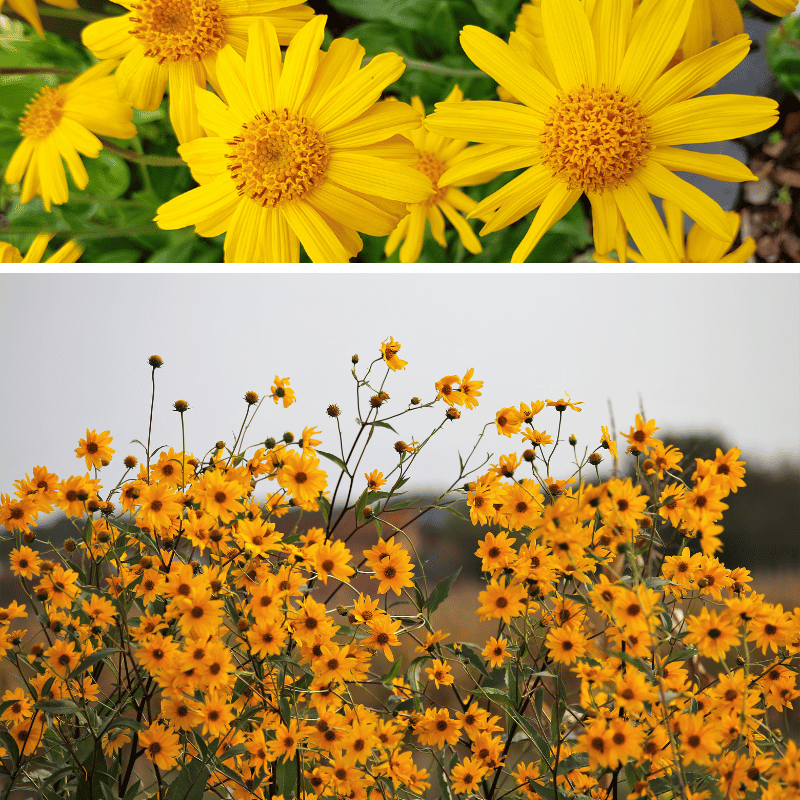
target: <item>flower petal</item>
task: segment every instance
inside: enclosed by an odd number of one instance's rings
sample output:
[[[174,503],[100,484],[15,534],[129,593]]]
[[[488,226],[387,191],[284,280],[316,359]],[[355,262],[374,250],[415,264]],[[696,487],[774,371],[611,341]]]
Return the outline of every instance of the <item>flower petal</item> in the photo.
[[[130,35],[132,24],[129,13],[121,16],[105,19],[89,24],[82,30],[81,37],[84,45],[97,57],[101,59],[117,58],[126,56],[138,43],[136,39]]]
[[[299,239],[291,229],[280,207],[273,209],[264,209],[263,216],[264,237],[262,247],[265,263],[299,263]]]
[[[529,229],[512,255],[511,263],[523,263],[528,257],[546,232],[570,210],[582,195],[582,189],[569,189],[565,183],[558,181],[545,198],[539,207]]]
[[[649,194],[640,181],[633,177],[623,185],[611,190],[615,201],[627,228],[646,263],[678,263],[678,257]]]
[[[474,101],[467,103],[437,103],[435,112],[424,120],[425,128],[441,135],[470,141],[532,147],[539,145],[541,133],[544,129],[544,120],[534,111],[528,107],[499,101]]]
[[[224,139],[230,139],[240,133],[243,120],[238,119],[221,99],[210,91],[203,90],[198,87],[195,91],[195,100],[198,111],[198,119],[201,126],[212,135],[218,136]]]
[[[282,68],[281,52],[274,26],[262,19],[250,28],[249,41],[245,70],[247,84],[256,104],[260,109],[269,110],[276,108],[276,91]]]
[[[308,256],[315,263],[344,263],[349,262],[350,256],[334,232],[321,215],[307,203],[301,201],[297,202],[288,202],[282,205],[281,210],[294,234],[298,237]]]
[[[195,97],[195,86],[204,89],[207,83],[205,71],[200,61],[183,59],[169,65],[169,75],[170,97],[169,110],[170,120],[179,142],[186,143],[206,135],[199,123]]]
[[[5,172],[5,181],[9,184],[18,184],[22,179],[26,169],[29,166],[34,149],[34,140],[28,137],[24,137],[12,155]]]
[[[219,51],[217,59],[217,77],[223,91],[224,99],[228,106],[230,111],[241,123],[254,119],[260,110],[256,105],[249,91],[246,78],[245,61],[231,46],[227,45]]]
[[[401,263],[415,263],[420,255],[422,248],[427,217],[425,207],[420,204],[416,204],[410,210],[408,225],[405,241],[401,244],[399,255]]]
[[[383,101],[375,104],[365,112],[345,126],[329,132],[326,137],[329,144],[338,148],[346,148],[359,147],[385,140],[402,131],[409,131],[420,126],[423,120],[419,113],[406,103],[394,101]]]
[[[596,85],[597,63],[594,41],[586,11],[578,0],[542,0],[542,21],[547,49],[552,61],[561,89],[567,93],[585,86],[592,86]],[[504,85],[516,94],[515,90],[505,84]]]
[[[164,93],[168,80],[168,68],[159,64],[155,59],[145,56],[144,46],[138,45],[122,60],[115,74],[116,83],[120,98],[129,100],[134,107],[141,110],[156,110],[163,99]]]
[[[262,214],[262,208],[259,203],[246,198],[239,202],[230,221],[224,244],[225,263],[252,263],[260,261],[260,243],[263,237]]]
[[[326,180],[307,194],[304,199],[321,213],[344,225],[351,227],[372,236],[386,236],[397,226],[398,217],[389,213],[360,195],[341,186],[331,180]]]
[[[351,75],[356,73],[360,68],[365,52],[364,48],[355,40],[343,38],[338,38],[333,40],[327,52],[321,54],[313,84],[300,107],[300,113],[311,118],[320,105],[321,101],[331,88],[340,84]]]
[[[358,186],[359,191],[367,195],[372,194],[389,199],[412,203],[420,202],[430,196],[434,191],[429,178],[411,167],[395,164],[383,159],[352,151],[332,151],[327,171],[327,177],[342,186]]]
[[[171,230],[197,224],[219,212],[223,208],[231,207],[241,201],[231,176],[226,172],[209,183],[190,190],[162,204],[157,210],[155,221],[162,229]]]
[[[286,108],[290,111],[296,111],[305,98],[314,79],[319,59],[320,47],[324,38],[324,29],[327,16],[320,15],[312,18],[293,39],[285,54],[283,68],[276,88],[276,105],[278,109]]]
[[[675,172],[690,172],[718,180],[737,182],[757,180],[757,178],[747,166],[733,157],[721,154],[711,154],[670,147],[659,147],[648,154],[648,158]]]
[[[482,252],[482,246],[476,235],[467,221],[447,200],[439,201],[439,207],[444,214],[456,230],[464,247],[472,254],[478,254]]]

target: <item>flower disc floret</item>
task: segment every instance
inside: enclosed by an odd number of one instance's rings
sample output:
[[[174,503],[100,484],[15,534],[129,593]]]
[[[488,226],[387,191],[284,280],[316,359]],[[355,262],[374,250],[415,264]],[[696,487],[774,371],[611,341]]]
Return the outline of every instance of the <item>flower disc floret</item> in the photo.
[[[47,138],[62,120],[66,96],[62,86],[57,87],[44,87],[27,106],[19,124],[19,130],[23,137],[29,137],[35,141],[41,141]]]
[[[184,58],[200,59],[205,55],[219,50],[225,43],[224,17],[217,2],[213,0],[145,0],[130,7],[134,13],[129,17],[135,26],[128,32],[145,47],[145,56],[156,59],[160,64],[175,62]]]
[[[427,151],[419,151],[419,161],[414,166],[415,169],[430,178],[436,192],[423,201],[423,205],[428,206],[435,205],[441,202],[447,192],[447,187],[443,188],[439,188],[438,183],[439,179],[449,166],[435,153]]]
[[[242,125],[240,134],[228,142],[230,163],[228,167],[232,174],[239,194],[259,202],[264,207],[273,208],[286,201],[299,199],[323,179],[328,165],[330,154],[325,135],[314,129],[304,116],[283,109],[259,113],[253,120]]]
[[[650,127],[637,102],[633,102],[618,89],[584,87],[568,93],[562,93],[551,109],[541,136],[543,162],[571,188],[587,192],[613,188],[623,184],[639,170],[652,146],[650,142]]]

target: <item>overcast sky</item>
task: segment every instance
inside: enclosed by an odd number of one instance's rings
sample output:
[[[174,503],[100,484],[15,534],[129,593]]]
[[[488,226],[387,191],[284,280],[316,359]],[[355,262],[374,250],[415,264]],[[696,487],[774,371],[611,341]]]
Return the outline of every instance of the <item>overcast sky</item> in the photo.
[[[582,413],[567,412],[562,432],[593,448],[609,419],[608,400],[612,400],[617,430],[630,428],[642,398],[646,414],[665,431],[716,431],[741,448],[746,461],[797,464],[800,451],[800,275],[580,275],[498,274],[488,275],[157,275],[3,275],[0,303],[0,491],[11,491],[13,482],[40,463],[62,477],[86,472],[73,453],[87,427],[112,433],[116,455],[104,484],[117,483],[125,454],[144,455],[132,439],[146,440],[151,388],[147,356],[159,353],[166,363],[157,373],[152,444],[180,446],[180,419],[170,406],[179,398],[188,400],[187,448],[201,455],[219,438],[232,444],[245,412],[244,392],[268,393],[275,374],[290,378],[298,402],[287,410],[265,402],[251,427],[248,444],[313,424],[323,429],[321,450],[338,451],[335,427],[324,411],[330,402],[340,405],[346,440],[354,434],[356,412],[349,357],[358,352],[364,367],[389,335],[401,342],[407,369],[389,376],[387,414],[402,410],[413,395],[432,400],[435,380],[474,367],[476,379],[485,381],[479,407],[448,426],[414,464],[412,487],[440,487],[455,479],[458,471],[457,450],[469,451],[482,426],[503,406],[564,396],[584,401]],[[422,440],[442,419],[441,405],[397,420],[399,438]],[[397,435],[381,430],[359,470],[388,469],[396,462],[392,447]],[[490,429],[478,452],[510,453],[514,445]],[[555,435],[558,415],[551,409],[537,417],[537,427]]]

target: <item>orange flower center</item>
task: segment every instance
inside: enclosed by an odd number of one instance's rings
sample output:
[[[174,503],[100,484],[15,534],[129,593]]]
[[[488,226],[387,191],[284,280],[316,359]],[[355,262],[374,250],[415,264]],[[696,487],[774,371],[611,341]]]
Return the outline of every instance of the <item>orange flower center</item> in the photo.
[[[647,154],[652,148],[649,122],[636,103],[617,90],[601,89],[583,87],[567,94],[561,94],[550,112],[541,138],[543,162],[572,189],[587,191],[598,191],[615,188],[625,183],[643,164]]]
[[[438,188],[438,181],[441,176],[447,169],[447,164],[443,161],[434,153],[427,151],[419,151],[419,161],[414,165],[414,169],[429,177],[436,191],[433,195],[423,201],[423,205],[434,205],[443,200],[447,189]]]
[[[24,115],[20,120],[19,130],[23,137],[29,137],[37,141],[41,141],[48,137],[60,122],[63,116],[63,107],[66,100],[62,87],[44,87],[26,108]]]
[[[323,179],[329,162],[329,149],[324,135],[314,129],[304,117],[284,109],[263,112],[250,122],[243,125],[240,134],[228,142],[230,149],[227,157],[231,162],[228,167],[232,172],[239,194],[260,202],[262,206],[273,208],[286,201],[299,199]]]
[[[221,50],[225,42],[224,17],[216,0],[144,0],[131,6],[132,12],[130,19],[134,26],[129,33],[143,44],[146,56],[156,59],[161,64],[187,59],[199,60],[205,55]]]

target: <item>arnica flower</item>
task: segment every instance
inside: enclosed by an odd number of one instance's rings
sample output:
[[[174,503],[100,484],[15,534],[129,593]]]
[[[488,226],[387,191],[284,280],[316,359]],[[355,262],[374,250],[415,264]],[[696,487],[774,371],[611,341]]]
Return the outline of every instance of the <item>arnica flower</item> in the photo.
[[[37,235],[24,257],[16,247],[6,242],[0,242],[0,263],[40,263],[49,242],[55,234],[43,233]],[[83,251],[82,247],[73,241],[68,241],[43,263],[73,263],[78,260]]]
[[[31,24],[41,38],[45,37],[44,31],[39,13],[34,0],[9,0],[9,4],[16,14],[22,17]],[[50,5],[70,9],[75,9],[79,7],[76,0],[44,0]],[[0,14],[4,4],[4,0],[0,0]]]
[[[131,121],[133,112],[130,103],[119,100],[114,80],[109,74],[116,65],[116,60],[95,64],[72,81],[55,87],[44,87],[27,107],[19,125],[23,140],[12,156],[6,169],[5,179],[8,184],[19,183],[23,178],[21,202],[26,203],[39,193],[48,212],[53,204],[64,204],[68,199],[68,186],[62,159],[67,163],[76,186],[83,190],[88,182],[88,176],[80,155],[97,158],[103,144],[94,134],[124,139],[136,136],[136,129]]]
[[[730,242],[731,225],[720,205],[673,172],[690,172],[730,181],[755,180],[753,173],[734,158],[679,149],[680,145],[731,139],[766,129],[777,120],[777,103],[767,98],[732,95],[693,96],[711,86],[746,57],[751,40],[743,34],[664,71],[684,34],[693,0],[645,0],[634,15],[631,0],[596,0],[591,22],[579,0],[541,0],[545,47],[534,66],[494,35],[470,25],[461,34],[462,47],[473,62],[525,104],[515,105],[498,101],[437,104],[437,111],[425,120],[426,129],[444,135],[506,146],[471,162],[475,171],[502,170],[527,166],[527,170],[478,204],[468,218],[495,211],[480,235],[504,228],[538,207],[532,223],[511,260],[524,261],[547,230],[585,194],[592,204],[595,248],[603,256],[615,247],[624,261],[629,231],[647,262],[674,262],[678,257],[649,194],[672,201],[715,237]]]
[[[420,115],[407,104],[393,101],[375,104],[384,88],[402,74],[404,63],[396,53],[379,54],[363,69],[358,69],[365,52],[356,40],[334,39],[327,53],[320,54],[326,16],[310,20],[287,48],[283,64],[275,28],[264,19],[251,26],[246,62],[229,46],[217,55],[217,76],[228,105],[209,91],[195,90],[200,122],[211,135],[178,148],[200,186],[160,206],[156,222],[166,230],[194,224],[199,235],[211,237],[226,232],[225,261],[298,262],[300,243],[313,262],[343,262],[357,254],[364,245],[356,230],[375,236],[387,236],[406,212],[406,203],[422,201],[434,192],[428,177],[412,168],[418,157],[412,145],[397,133],[420,126]]]
[[[247,30],[256,18],[263,16],[275,25],[280,45],[286,46],[313,14],[312,9],[294,0],[132,0],[119,3],[129,9],[129,13],[90,24],[82,32],[83,43],[100,59],[124,59],[115,73],[120,96],[129,100],[136,109],[156,110],[162,102],[166,85],[170,84],[170,119],[179,142],[186,142],[204,135],[198,121],[194,98],[195,85],[205,89],[208,81],[221,94],[216,75],[218,54],[225,45],[230,45],[243,57],[247,49]]]
[[[668,235],[675,248],[680,263],[744,263],[754,254],[757,245],[754,237],[748,237],[741,245],[731,252],[727,253],[739,233],[740,215],[732,211],[726,212],[731,224],[731,234],[728,241],[723,241],[712,236],[698,225],[694,225],[688,235],[684,238],[683,213],[679,207],[667,200],[663,204]],[[599,263],[621,263],[616,259],[594,253],[593,258]],[[630,261],[643,264],[644,260],[638,252],[629,250],[627,254]]]
[[[482,246],[472,229],[459,212],[469,213],[478,205],[476,201],[455,187],[480,184],[495,177],[496,173],[468,177],[464,182],[452,181],[445,183],[440,178],[447,169],[474,155],[486,150],[487,146],[468,147],[466,141],[447,138],[431,133],[421,127],[404,134],[414,144],[419,156],[415,168],[430,178],[436,192],[421,202],[409,206],[409,213],[389,236],[385,248],[385,255],[390,256],[397,248],[399,243],[403,241],[400,251],[400,262],[405,263],[415,262],[421,253],[426,222],[430,223],[431,234],[442,247],[447,247],[444,216],[448,219],[455,228],[464,246],[469,252],[476,254],[482,252]],[[463,102],[463,93],[456,85],[448,96],[445,102]],[[413,97],[410,104],[423,118],[426,112],[420,97]]]

